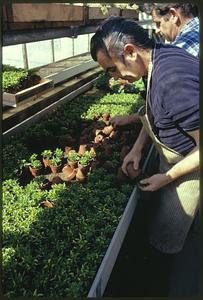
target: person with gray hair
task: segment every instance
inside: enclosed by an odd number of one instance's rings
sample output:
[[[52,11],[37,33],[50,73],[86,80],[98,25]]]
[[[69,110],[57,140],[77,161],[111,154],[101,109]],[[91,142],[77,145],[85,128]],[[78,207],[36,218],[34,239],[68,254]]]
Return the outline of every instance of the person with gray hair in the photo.
[[[198,9],[197,5],[190,3],[154,3],[152,4],[143,4],[142,8],[145,12],[152,15],[152,18],[156,25],[156,33],[159,34],[174,45],[178,47],[183,48],[191,54],[199,58],[199,26]]]
[[[149,37],[146,31],[134,21],[125,19],[121,17],[110,17],[100,25],[91,39],[91,57],[100,64],[103,69],[113,77],[126,79],[130,82],[138,80],[143,76],[148,76],[146,107],[140,110],[136,118],[141,120],[143,127],[133,147],[124,160],[122,169],[127,175],[127,167],[130,162],[139,175],[139,166],[144,146],[150,136],[159,154],[159,170],[153,175],[140,181],[140,189],[145,192],[159,191],[159,196],[153,204],[153,208],[151,212],[149,231],[149,242],[157,251],[167,254],[174,254],[182,251],[189,230],[199,208],[199,60],[184,50],[170,45],[156,44]]]

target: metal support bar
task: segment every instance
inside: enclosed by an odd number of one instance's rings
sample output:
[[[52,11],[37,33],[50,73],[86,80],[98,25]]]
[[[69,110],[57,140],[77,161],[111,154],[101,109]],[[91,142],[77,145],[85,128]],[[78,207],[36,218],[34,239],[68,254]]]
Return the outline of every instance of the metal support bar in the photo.
[[[24,67],[25,69],[29,69],[28,60],[27,53],[27,49],[26,44],[22,44],[22,48],[23,60]]]
[[[4,32],[2,37],[2,42],[3,46],[6,46],[19,44],[33,42],[51,39],[53,39],[65,37],[75,37],[79,35],[91,33],[95,33],[97,26],[84,26],[76,27],[78,26],[74,27],[54,28],[43,29],[23,30],[8,31]]]

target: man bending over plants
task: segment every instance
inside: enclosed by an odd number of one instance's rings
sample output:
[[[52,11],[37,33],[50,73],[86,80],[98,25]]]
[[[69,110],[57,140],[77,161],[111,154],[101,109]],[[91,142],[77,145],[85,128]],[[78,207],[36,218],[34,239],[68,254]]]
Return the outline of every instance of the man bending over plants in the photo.
[[[111,17],[101,24],[91,39],[91,57],[100,64],[105,71],[115,78],[122,78],[132,82],[148,75],[148,81],[146,107],[139,111],[139,117],[143,124],[140,134],[129,154],[125,158],[121,169],[127,174],[127,165],[132,162],[135,170],[139,170],[142,150],[150,136],[159,154],[159,170],[151,177],[141,180],[141,190],[150,192],[159,190],[159,197],[151,200],[153,208],[150,212],[149,241],[155,252],[171,255],[179,252],[183,249],[189,230],[199,208],[199,60],[182,49],[169,45],[156,44],[148,36],[147,32],[135,22],[121,17]]]

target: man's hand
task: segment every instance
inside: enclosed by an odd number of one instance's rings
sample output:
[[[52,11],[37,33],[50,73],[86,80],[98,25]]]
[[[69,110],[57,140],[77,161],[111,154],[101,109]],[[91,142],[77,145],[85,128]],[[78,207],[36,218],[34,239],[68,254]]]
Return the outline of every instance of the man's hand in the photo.
[[[110,124],[112,124],[114,128],[122,126],[127,126],[125,125],[133,124],[137,122],[140,122],[140,119],[138,114],[130,114],[132,115],[120,116],[116,116],[110,119]]]
[[[128,176],[127,167],[128,164],[133,163],[133,167],[135,171],[136,169],[138,176],[140,172],[139,167],[139,163],[141,159],[141,152],[136,152],[132,149],[126,156],[123,161],[122,167],[122,171]]]
[[[170,176],[165,174],[156,174],[148,178],[144,179],[141,180],[139,184],[140,189],[143,191],[147,191],[151,192],[155,191],[168,184],[171,182],[172,182],[172,180]]]
[[[128,125],[130,123],[129,116],[116,116],[110,119],[110,125],[111,123],[113,127],[116,128],[122,126]]]

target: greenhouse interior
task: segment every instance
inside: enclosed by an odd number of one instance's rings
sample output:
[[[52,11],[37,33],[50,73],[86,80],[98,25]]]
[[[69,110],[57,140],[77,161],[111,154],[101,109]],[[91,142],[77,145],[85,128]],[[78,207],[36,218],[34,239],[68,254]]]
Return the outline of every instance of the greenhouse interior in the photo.
[[[104,27],[113,20],[135,24],[142,30],[157,50],[164,46],[165,63],[171,59],[168,55],[178,64],[178,57],[191,65],[192,81],[195,75],[198,58],[172,43],[162,31],[162,22],[175,26],[178,34],[191,22],[198,20],[198,9],[188,15],[182,26],[182,15],[184,11],[180,3],[166,3],[163,10],[152,3],[11,3],[2,3],[2,134],[3,138],[2,179],[2,295],[6,297],[79,297],[83,298],[112,297],[184,297],[197,297],[200,292],[200,273],[198,211],[196,202],[192,215],[181,216],[183,227],[177,235],[177,240],[182,231],[187,231],[182,248],[176,252],[160,252],[150,244],[148,234],[151,214],[158,206],[158,199],[163,188],[145,191],[147,184],[141,182],[158,173],[159,151],[152,138],[148,140],[143,148],[137,171],[133,162],[128,163],[124,173],[124,164],[143,131],[141,110],[153,93],[161,94],[156,87],[149,95],[150,78],[155,78],[155,70],[142,76],[137,80],[131,81],[121,76],[112,76],[111,65],[105,70],[99,59],[93,59],[93,40],[97,33],[106,34]],[[131,115],[139,116],[139,121],[116,125],[116,121],[125,116],[129,120]],[[105,37],[100,38],[98,52],[107,53],[107,59],[113,59],[108,52],[102,52],[100,43],[108,49],[105,43]],[[148,46],[140,44],[132,49],[138,49],[136,59]],[[119,40],[118,30],[123,30],[122,34],[128,37],[130,30],[121,28],[116,31]],[[195,131],[199,128],[194,117],[192,125]],[[191,134],[196,145],[193,151],[198,151],[196,137]],[[122,63],[128,69],[125,56]],[[157,108],[157,118],[163,109]],[[172,219],[179,218],[175,211]],[[190,34],[197,29],[190,27]],[[169,233],[169,237],[162,236],[162,240],[171,238]],[[158,20],[153,16],[155,11],[158,16]],[[163,84],[156,85],[164,90]],[[166,85],[172,79],[166,78]],[[111,27],[110,34],[116,33]],[[187,192],[192,196],[193,189]],[[167,76],[164,71],[163,80]],[[187,8],[195,6],[188,4]],[[157,11],[165,13],[159,15]]]

